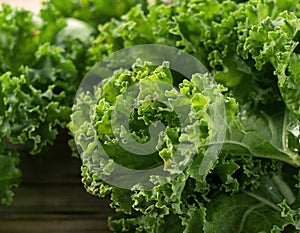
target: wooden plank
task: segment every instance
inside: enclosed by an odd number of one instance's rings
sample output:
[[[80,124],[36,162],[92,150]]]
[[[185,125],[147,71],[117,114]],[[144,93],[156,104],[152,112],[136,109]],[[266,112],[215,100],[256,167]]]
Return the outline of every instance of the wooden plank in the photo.
[[[107,226],[107,217],[113,215],[113,211],[109,206],[108,200],[92,196],[86,192],[81,181],[80,168],[81,164],[80,159],[72,157],[66,141],[70,138],[63,132],[58,138],[54,146],[47,149],[39,155],[27,155],[26,150],[22,150],[22,157],[20,166],[23,173],[23,181],[20,186],[15,192],[15,197],[12,206],[0,206],[0,232],[7,233],[66,233],[70,232],[79,233],[111,233]]]
[[[79,215],[40,215],[42,216],[34,215],[16,215],[12,218],[0,219],[0,232],[11,233],[66,233],[70,232],[75,233],[84,233],[88,232],[95,233],[110,233],[106,226],[106,220],[102,219],[101,220],[101,216],[95,215]]]
[[[30,155],[23,150],[21,164],[20,166],[23,173],[23,184],[32,183],[38,184],[55,183],[81,183],[81,163],[80,159],[71,156],[71,151],[68,145],[68,141],[70,138],[67,133],[62,131],[56,140],[54,145],[46,148],[41,154],[37,155]]]
[[[103,213],[107,216],[113,213],[108,204],[108,200],[95,197],[87,193],[81,185],[71,184],[46,184],[42,185],[24,185],[17,189],[15,197],[12,206],[0,206],[0,214],[19,213],[34,213],[38,214],[49,213],[60,213],[58,212],[67,213],[81,213]]]
[[[94,197],[87,193],[80,184],[52,184],[54,185],[45,184],[43,185],[24,185],[17,189],[15,198],[12,206],[1,206],[0,211],[0,232],[7,233],[48,233],[52,232],[63,233],[67,232],[82,233],[90,232],[95,233],[110,233],[107,224],[107,220],[108,216],[113,215],[113,211],[108,204],[108,200]]]

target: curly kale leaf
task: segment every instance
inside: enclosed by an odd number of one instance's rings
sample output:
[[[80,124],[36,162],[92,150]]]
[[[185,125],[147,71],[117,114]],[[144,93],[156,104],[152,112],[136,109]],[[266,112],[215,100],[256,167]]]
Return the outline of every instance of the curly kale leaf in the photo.
[[[10,150],[6,149],[3,142],[0,142],[0,204],[4,204],[8,205],[11,204],[13,196],[14,195],[11,189],[18,186],[21,180],[21,172],[17,167],[19,163],[19,156],[17,152]]]

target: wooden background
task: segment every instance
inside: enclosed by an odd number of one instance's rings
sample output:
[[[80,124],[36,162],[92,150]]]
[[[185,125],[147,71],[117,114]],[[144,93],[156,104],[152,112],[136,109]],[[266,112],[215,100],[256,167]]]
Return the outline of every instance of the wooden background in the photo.
[[[79,159],[72,157],[67,144],[68,137],[62,134],[57,140],[56,144],[41,155],[22,155],[21,167],[23,174],[23,181],[19,188],[15,189],[15,198],[12,206],[0,206],[0,233],[87,233],[109,233],[107,225],[107,217],[113,214],[113,210],[109,208],[108,200],[94,197],[86,192],[81,182],[80,169],[80,163]]]

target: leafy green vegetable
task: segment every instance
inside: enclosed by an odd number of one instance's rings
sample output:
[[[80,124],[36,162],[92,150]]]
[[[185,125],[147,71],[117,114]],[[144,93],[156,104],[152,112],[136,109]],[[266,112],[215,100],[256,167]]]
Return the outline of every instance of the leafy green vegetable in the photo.
[[[77,19],[82,20],[95,27],[110,20],[112,18],[118,18],[125,13],[132,7],[136,4],[142,3],[140,4],[146,5],[146,0],[120,0],[122,1],[114,0],[99,1],[89,0],[68,0],[63,2],[58,0],[50,0],[51,4],[53,4],[58,11],[65,17],[72,17]]]
[[[174,46],[192,54],[207,66],[215,80],[224,86],[213,86],[211,91],[201,89],[197,80],[208,81],[208,77],[196,74],[191,81],[177,80],[173,73],[169,79],[183,93],[191,98],[193,109],[202,109],[197,112],[201,123],[200,140],[196,154],[181,174],[165,183],[159,183],[151,190],[122,189],[110,184],[106,180],[116,168],[114,164],[102,160],[101,154],[94,153],[92,160],[89,155],[97,147],[96,135],[110,156],[111,160],[134,169],[163,165],[167,171],[167,166],[173,155],[161,153],[165,147],[157,147],[157,152],[146,157],[134,156],[120,146],[120,140],[113,135],[111,124],[111,113],[117,106],[116,102],[130,85],[143,83],[131,73],[135,68],[122,74],[130,79],[123,80],[120,72],[107,79],[104,86],[96,87],[99,101],[96,105],[89,105],[90,94],[85,94],[74,108],[73,117],[77,118],[88,111],[96,121],[78,122],[78,126],[73,127],[75,138],[83,152],[82,157],[83,165],[82,169],[83,181],[87,190],[95,195],[110,196],[112,208],[116,209],[117,214],[109,219],[109,227],[116,232],[279,232],[299,230],[299,182],[300,150],[299,91],[300,83],[297,64],[299,56],[299,4],[293,1],[270,0],[232,1],[217,1],[188,0],[165,5],[158,2],[149,8],[146,14],[138,5],[118,20],[114,19],[99,27],[100,34],[95,39],[88,53],[91,64],[111,53],[130,46],[148,43],[164,44]],[[146,128],[154,121],[163,119],[159,111],[150,110],[151,116],[138,107],[137,113],[132,109],[130,120],[130,132],[116,134],[126,138],[129,134],[142,144],[149,140]],[[209,141],[214,132],[212,116],[208,106],[216,98],[214,90],[218,90],[224,102],[226,110],[226,135],[224,141]],[[218,144],[223,145],[220,155],[214,152],[204,157],[206,148]],[[172,136],[156,145],[176,145],[178,139]],[[151,79],[152,75],[144,65],[142,73]],[[171,123],[166,121],[165,127],[173,128]],[[90,130],[95,127],[96,131]]]
[[[240,113],[237,103],[231,97],[222,96],[225,103],[227,115],[227,133],[221,155],[216,164],[213,159],[209,169],[212,173],[200,174],[206,146],[213,132],[213,128],[206,128],[211,122],[208,105],[213,100],[217,89],[225,93],[226,89],[206,83],[210,79],[205,75],[195,75],[191,81],[184,80],[179,86],[180,92],[189,97],[199,119],[202,123],[203,127],[199,134],[201,144],[192,162],[184,172],[166,184],[156,186],[150,190],[130,190],[122,189],[112,186],[100,180],[107,181],[107,176],[115,177],[114,171],[117,167],[101,156],[101,151],[95,140],[91,129],[95,126],[98,138],[111,159],[124,166],[134,169],[143,169],[148,166],[164,164],[167,171],[173,155],[171,150],[166,158],[165,153],[169,143],[175,146],[179,141],[181,133],[173,135],[167,133],[168,140],[165,136],[162,142],[158,141],[156,145],[162,145],[155,154],[145,156],[131,154],[119,146],[120,140],[125,139],[128,133],[121,134],[120,139],[115,137],[112,130],[112,113],[123,93],[135,83],[145,80],[157,80],[176,82],[167,70],[163,70],[159,67],[155,69],[145,63],[143,66],[133,65],[132,71],[117,72],[99,88],[98,96],[99,100],[94,106],[90,101],[89,95],[83,95],[75,109],[73,116],[76,120],[85,119],[80,116],[86,112],[95,112],[90,115],[91,122],[78,122],[78,126],[73,126],[75,138],[82,152],[83,166],[82,170],[83,180],[88,191],[101,196],[111,194],[111,206],[116,209],[118,213],[123,213],[123,217],[110,220],[110,227],[115,231],[128,231],[132,227],[138,232],[193,232],[195,219],[198,215],[197,228],[202,223],[203,232],[220,232],[224,228],[226,233],[238,228],[240,232],[272,231],[294,223],[288,218],[282,218],[280,209],[277,205],[286,198],[291,203],[295,202],[296,198],[293,190],[287,190],[288,185],[274,174],[278,173],[282,170],[280,160],[299,168],[299,156],[289,148],[288,140],[283,139],[287,133],[285,120],[294,118],[286,112],[282,115],[280,111],[254,115],[250,110]],[[161,120],[167,125],[167,132],[181,132],[173,129],[178,123],[166,113],[160,114],[163,110],[162,106],[144,101],[131,116],[131,133],[137,141],[144,143],[148,135],[146,130],[152,121]],[[257,229],[251,230],[252,225],[260,215],[268,214],[271,218],[256,225]],[[236,195],[217,194],[222,190]],[[256,190],[254,194],[247,191],[240,194],[243,190]],[[164,117],[173,119],[171,122],[163,121]],[[94,154],[91,160],[91,150],[100,151]],[[178,224],[169,226],[175,219]],[[266,194],[262,187],[269,187]],[[226,211],[228,207],[232,208],[232,212]],[[202,86],[210,86],[203,91]],[[160,111],[155,110],[155,106],[159,106]],[[270,164],[265,158],[275,162]],[[240,223],[240,215],[244,216]],[[278,180],[274,183],[271,179]],[[237,175],[242,172],[242,176]]]
[[[60,1],[53,0],[45,3],[38,17],[25,10],[14,9],[4,4],[0,13],[0,197],[2,204],[10,204],[13,196],[11,189],[19,185],[21,173],[18,168],[19,156],[8,144],[25,144],[32,154],[40,153],[46,145],[53,144],[60,128],[65,128],[72,119],[69,125],[75,139],[70,144],[79,148],[82,162],[82,180],[88,192],[103,197],[110,197],[111,205],[116,211],[116,215],[109,218],[109,227],[116,232],[190,233],[199,232],[298,232],[300,228],[300,73],[299,67],[300,5],[297,1],[271,0],[207,0],[161,1],[146,7],[145,1],[89,1],[74,0]],[[90,68],[101,59],[121,49],[136,45],[153,43],[172,46],[193,55],[207,67],[211,74],[194,74],[191,80],[186,79],[169,68],[167,60],[159,66],[139,60],[129,69],[119,70],[94,88],[98,101],[94,102],[92,92],[82,93],[72,110],[73,98],[82,79]],[[159,168],[165,173],[147,177],[153,188],[143,188],[143,171]],[[225,127],[215,124],[213,110],[224,105],[225,116],[219,116]],[[117,165],[136,171],[135,177],[124,175]],[[119,187],[111,184],[116,177],[122,177],[121,181],[132,188]],[[123,100],[124,96],[128,102],[138,104],[130,110]],[[217,132],[224,132],[225,138],[220,140],[214,139]],[[165,102],[152,98],[153,93],[164,97]],[[184,109],[188,117],[176,113],[177,108]],[[141,92],[137,94],[135,87],[139,87]],[[115,129],[111,127],[112,123],[118,125]]]

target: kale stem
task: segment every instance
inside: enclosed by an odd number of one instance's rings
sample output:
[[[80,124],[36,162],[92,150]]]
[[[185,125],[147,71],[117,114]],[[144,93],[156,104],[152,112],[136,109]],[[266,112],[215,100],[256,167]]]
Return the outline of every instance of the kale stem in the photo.
[[[288,114],[287,109],[285,109],[284,114],[283,124],[282,129],[282,147],[285,152],[287,149],[286,145],[287,141],[286,134],[287,120],[287,116]]]
[[[251,156],[261,158],[278,160],[286,163],[295,167],[299,167],[300,165],[300,159],[298,155],[289,151],[283,151],[278,149],[278,153],[276,154],[261,154],[253,153],[250,148],[246,145],[240,142],[232,141],[224,140],[226,141],[208,143],[202,146],[209,146],[223,144],[229,144],[240,146],[247,150],[247,153],[243,153],[233,154],[235,156]]]
[[[262,197],[250,192],[246,191],[243,192],[250,196],[258,200],[266,205],[267,205],[275,210],[280,212],[282,210],[279,207],[270,201]]]
[[[247,217],[252,211],[265,205],[265,203],[259,203],[255,205],[254,205],[247,210],[243,215],[239,228],[239,229],[237,233],[241,233],[243,229],[243,227],[245,223]]]
[[[274,175],[272,178],[272,179],[281,193],[285,198],[286,199],[288,204],[290,204],[294,202],[296,198],[294,194],[290,188],[285,182],[280,175]]]

